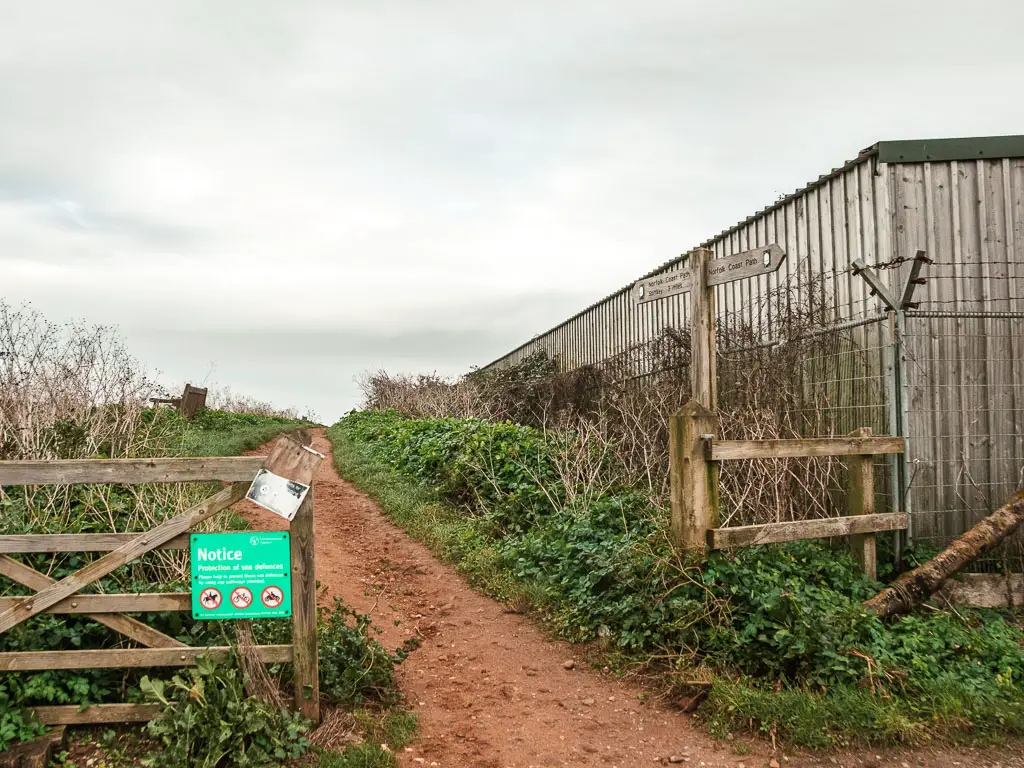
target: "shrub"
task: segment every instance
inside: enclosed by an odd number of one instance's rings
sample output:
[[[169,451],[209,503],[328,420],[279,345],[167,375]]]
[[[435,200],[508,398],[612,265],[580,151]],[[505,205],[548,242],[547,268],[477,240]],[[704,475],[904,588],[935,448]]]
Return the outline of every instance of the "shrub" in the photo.
[[[218,663],[206,656],[198,658],[196,667],[174,677],[168,683],[143,677],[140,687],[147,698],[162,705],[163,713],[147,725],[147,732],[163,746],[149,757],[149,764],[155,768],[179,768],[186,765],[198,768],[214,768],[230,766],[237,768],[268,768],[299,757],[307,751],[309,743],[306,737],[310,724],[296,713],[276,709],[245,693],[241,672],[233,662]]]
[[[30,740],[43,733],[46,729],[31,717],[26,709],[19,707],[16,686],[13,692],[10,680],[6,678],[0,681],[0,753],[6,751],[10,745],[16,742]]]
[[[411,644],[391,654],[374,638],[370,637],[371,619],[368,615],[361,615],[344,604],[341,598],[335,596],[333,608],[320,607],[317,631],[318,639],[320,685],[321,695],[335,705],[350,706],[370,701],[393,705],[398,702],[400,695],[394,680],[394,667],[405,659]]]

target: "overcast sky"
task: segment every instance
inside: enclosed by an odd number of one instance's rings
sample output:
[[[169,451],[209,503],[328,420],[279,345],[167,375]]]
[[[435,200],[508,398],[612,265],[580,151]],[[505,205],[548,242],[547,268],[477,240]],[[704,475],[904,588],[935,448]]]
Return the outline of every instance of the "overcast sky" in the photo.
[[[0,0],[0,297],[16,304],[27,301],[56,321],[73,318],[120,326],[133,351],[168,382],[218,383],[282,405],[309,406],[330,421],[359,402],[353,376],[366,369],[458,373],[487,362],[882,139],[1023,133],[1022,2],[903,2],[604,0],[243,2]]]

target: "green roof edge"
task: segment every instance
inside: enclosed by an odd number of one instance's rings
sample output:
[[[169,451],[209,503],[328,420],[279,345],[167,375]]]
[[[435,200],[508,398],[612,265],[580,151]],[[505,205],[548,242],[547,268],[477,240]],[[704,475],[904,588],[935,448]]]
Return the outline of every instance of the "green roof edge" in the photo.
[[[1024,157],[1024,135],[1009,135],[1004,136],[936,139],[924,140],[881,141],[877,145],[878,161],[884,163],[912,163],[1011,158]]]

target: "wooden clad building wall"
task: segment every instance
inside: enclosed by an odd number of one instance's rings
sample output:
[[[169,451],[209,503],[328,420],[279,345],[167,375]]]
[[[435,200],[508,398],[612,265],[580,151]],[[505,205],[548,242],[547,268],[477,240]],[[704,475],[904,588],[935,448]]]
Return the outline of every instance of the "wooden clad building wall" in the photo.
[[[878,316],[881,320],[850,330],[855,343],[864,350],[884,350],[892,341],[883,306],[851,268],[856,259],[870,265],[889,265],[922,249],[935,261],[923,271],[928,283],[917,288],[918,311],[909,313],[906,325],[909,492],[917,537],[941,539],[956,534],[1024,482],[1024,136],[925,142],[883,142],[705,243],[719,257],[777,242],[788,254],[779,272],[715,287],[719,325],[726,336],[731,325],[744,323],[768,339],[772,334],[772,313],[765,310],[765,298],[781,287],[789,291],[794,301],[806,300],[810,291],[838,322]],[[598,363],[658,337],[666,327],[682,328],[688,324],[689,294],[637,305],[625,287],[484,367],[507,367],[543,349],[567,370]],[[909,273],[910,263],[897,264],[878,273],[897,293]],[[682,256],[649,274],[661,274],[687,268]],[[889,406],[875,395],[863,406],[875,414]],[[883,356],[879,353],[870,376],[887,376]],[[641,359],[634,374],[646,373]]]

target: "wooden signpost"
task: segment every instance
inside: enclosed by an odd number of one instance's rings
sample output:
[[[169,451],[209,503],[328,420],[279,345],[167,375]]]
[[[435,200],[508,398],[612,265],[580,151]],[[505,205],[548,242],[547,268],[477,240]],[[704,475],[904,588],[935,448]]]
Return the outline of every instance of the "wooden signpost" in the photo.
[[[763,247],[746,251],[719,259],[708,256],[705,271],[707,287],[746,278],[773,273],[779,269],[786,256],[785,252],[776,243]],[[693,271],[695,264],[695,256],[701,251],[712,253],[707,249],[698,249],[690,254],[690,264],[688,269],[665,273],[637,281],[633,290],[634,300],[638,303],[644,303],[692,291],[693,287]]]
[[[875,514],[873,502],[872,456],[905,451],[903,438],[873,437],[869,430],[860,430],[845,438],[823,438],[758,441],[718,441],[714,286],[777,271],[787,256],[778,245],[774,244],[715,260],[710,249],[697,249],[689,254],[689,268],[636,281],[633,292],[634,301],[639,304],[690,292],[691,366],[691,400],[669,419],[670,485],[673,536],[679,549],[702,558],[708,550],[849,534],[854,555],[867,575],[876,577],[874,532],[906,528],[907,514]],[[848,455],[851,479],[848,494],[849,516],[835,519],[782,522],[738,528],[719,528],[718,471],[719,461]]]

